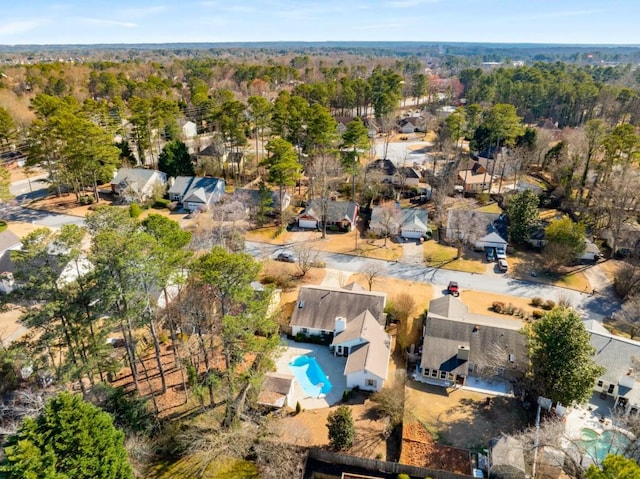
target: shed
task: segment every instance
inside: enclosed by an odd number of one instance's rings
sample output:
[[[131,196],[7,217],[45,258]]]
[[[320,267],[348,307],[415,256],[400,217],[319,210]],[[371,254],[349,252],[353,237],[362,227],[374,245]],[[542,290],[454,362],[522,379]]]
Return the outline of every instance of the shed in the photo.
[[[292,408],[294,388],[294,375],[271,372],[266,374],[263,382],[262,389],[259,394],[258,399],[258,403],[262,405],[275,408],[279,408],[287,406]]]

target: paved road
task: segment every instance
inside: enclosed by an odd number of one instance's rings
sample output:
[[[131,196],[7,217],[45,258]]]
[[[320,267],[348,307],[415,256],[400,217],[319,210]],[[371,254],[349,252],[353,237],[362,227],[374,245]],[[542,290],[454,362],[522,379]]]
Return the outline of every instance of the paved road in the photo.
[[[30,178],[17,181],[11,183],[10,190],[11,193],[18,202],[44,197],[47,193],[48,184],[46,181],[48,174],[41,174]]]
[[[367,265],[374,264],[378,266],[382,275],[406,280],[430,283],[445,290],[450,281],[457,281],[461,288],[498,294],[532,298],[537,296],[558,302],[561,298],[568,300],[584,317],[601,321],[619,309],[619,304],[608,290],[600,291],[595,295],[546,284],[530,281],[518,280],[505,275],[486,275],[447,270],[400,262],[395,262],[334,253],[320,252],[320,259],[329,268],[350,272],[359,272]],[[279,246],[253,242],[246,242],[246,251],[256,257],[264,259],[273,257],[283,250],[291,250],[292,245]]]

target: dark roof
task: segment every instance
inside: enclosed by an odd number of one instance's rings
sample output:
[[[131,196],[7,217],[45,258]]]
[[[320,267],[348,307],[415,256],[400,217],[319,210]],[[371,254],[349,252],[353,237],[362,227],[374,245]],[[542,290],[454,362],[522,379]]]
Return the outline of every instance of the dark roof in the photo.
[[[177,176],[173,181],[172,185],[167,192],[170,194],[183,194],[187,191],[195,177],[189,176]]]
[[[401,167],[397,169],[398,173],[402,175],[407,178],[414,178],[420,179],[421,177],[419,173],[414,168],[408,167]]]
[[[469,349],[469,361],[481,366],[498,362],[505,365],[522,366],[527,359],[526,337],[521,333],[522,323],[515,319],[508,319],[467,313],[468,308],[457,298],[448,295],[431,301],[425,323],[425,336],[421,364],[422,368],[437,369],[453,372],[462,372],[466,367],[467,362],[459,360],[457,356],[459,345]]]
[[[326,212],[327,222],[337,222],[346,218],[353,222],[357,214],[357,204],[352,202],[334,201],[327,201],[327,210]],[[299,216],[307,215],[320,220],[322,215],[322,206],[320,200],[311,200],[308,204],[304,211]]]
[[[477,239],[481,238],[491,233],[496,232],[507,242],[508,236],[506,221],[506,217],[502,215],[494,213],[488,213],[476,210],[471,210],[453,209],[448,211],[446,234],[446,238],[453,238],[458,231],[462,231],[467,235],[473,236]]]
[[[633,369],[637,368],[637,363],[640,358],[640,343],[635,341],[611,335],[607,333],[602,333],[590,331],[590,341],[596,350],[593,359],[596,363],[606,368],[605,374],[600,378],[610,383],[616,383],[622,375]]]
[[[300,288],[297,301],[295,305],[291,320],[291,326],[297,326],[316,330],[335,331],[335,318],[343,317],[349,320],[368,310],[379,323],[384,325],[384,309],[386,298],[386,294],[378,292],[360,291],[322,286],[304,286]]]
[[[224,153],[222,147],[217,143],[213,143],[206,147],[196,154],[198,156],[202,156],[217,157],[215,158],[221,157]]]
[[[227,156],[227,160],[226,158],[227,163],[231,163],[235,164],[241,162],[244,156],[244,152],[229,152]]]
[[[367,167],[368,170],[378,170],[382,173],[387,176],[393,176],[396,172],[397,168],[391,160],[385,159],[377,159],[370,163]]]

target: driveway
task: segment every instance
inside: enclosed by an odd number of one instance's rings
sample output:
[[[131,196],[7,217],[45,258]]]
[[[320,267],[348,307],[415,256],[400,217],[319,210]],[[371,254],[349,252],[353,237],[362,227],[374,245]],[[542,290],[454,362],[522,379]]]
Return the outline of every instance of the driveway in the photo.
[[[84,226],[84,218],[82,217],[40,210],[28,208],[20,206],[15,202],[2,204],[0,207],[0,218],[6,221],[24,222],[55,229],[59,228],[63,225],[68,224],[75,224],[79,226]]]

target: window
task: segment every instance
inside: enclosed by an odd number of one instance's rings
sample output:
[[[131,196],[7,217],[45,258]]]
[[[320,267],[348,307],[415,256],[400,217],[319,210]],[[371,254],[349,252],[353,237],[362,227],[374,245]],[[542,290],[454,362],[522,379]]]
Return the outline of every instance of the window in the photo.
[[[337,353],[338,355],[342,355],[342,346],[337,346]]]
[[[424,376],[429,376],[430,374],[430,369],[428,368],[424,368],[423,373]]]
[[[452,381],[454,380],[455,375],[452,373],[448,373],[447,378]]]
[[[608,392],[610,394],[612,394],[614,390],[615,386],[616,385],[613,384],[609,385]]]
[[[308,334],[309,331],[308,328],[302,328],[302,333],[304,334]]]
[[[366,386],[369,387],[375,388],[376,386],[376,380],[374,379],[367,379],[366,382]]]
[[[635,407],[631,407],[630,412],[631,415],[637,415],[638,413],[638,409]]]
[[[431,377],[436,378],[437,378],[438,371],[436,369],[432,369],[434,370],[431,370]]]
[[[599,387],[602,387],[603,385],[603,381],[601,380],[600,379],[597,383],[598,388]]]
[[[446,371],[441,371],[440,374],[440,379],[446,379],[446,373],[447,375]]]

